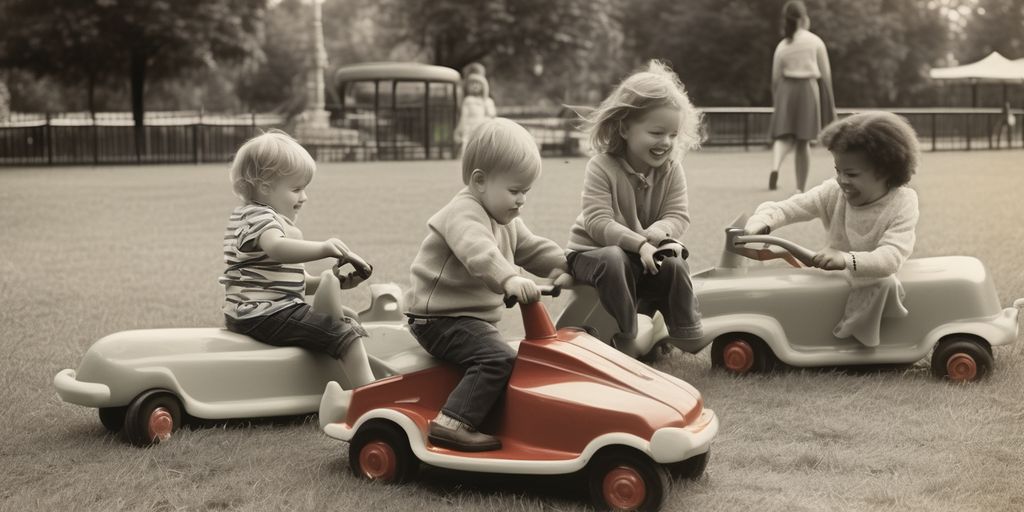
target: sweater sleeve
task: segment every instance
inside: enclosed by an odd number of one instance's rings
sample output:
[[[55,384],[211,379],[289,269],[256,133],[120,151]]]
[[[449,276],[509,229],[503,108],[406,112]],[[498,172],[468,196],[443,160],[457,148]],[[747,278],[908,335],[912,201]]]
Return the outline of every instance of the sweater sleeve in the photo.
[[[515,218],[513,223],[516,245],[514,249],[514,255],[515,263],[535,275],[542,277],[555,277],[559,274],[567,272],[568,267],[564,250],[551,240],[532,233],[521,219]],[[561,271],[552,275],[555,270]]]
[[[509,278],[518,274],[518,270],[502,253],[491,227],[490,220],[482,206],[466,201],[463,207],[453,209],[446,218],[442,220],[442,225],[436,227],[456,258],[464,265],[470,275],[484,282],[489,289],[496,293],[503,293],[502,285]]]
[[[614,214],[615,195],[614,178],[609,175],[609,171],[596,162],[597,157],[588,161],[584,182],[582,198],[582,213],[584,220],[584,228],[593,240],[602,246],[618,246],[629,252],[637,252],[646,240],[645,236],[635,232],[628,227],[616,221]]]
[[[690,224],[690,217],[688,211],[688,200],[686,180],[682,167],[678,162],[668,169],[670,173],[665,183],[665,192],[664,201],[661,207],[661,215],[659,219],[651,224],[644,232],[648,242],[655,246],[667,239],[680,240]]]
[[[811,220],[817,218],[825,218],[829,211],[828,206],[831,200],[835,199],[839,187],[835,180],[829,180],[803,193],[797,194],[785,200],[776,202],[767,202],[760,204],[748,221],[746,226],[751,226],[756,223],[762,223],[772,230],[793,223]]]
[[[877,248],[871,251],[852,251],[848,257],[847,267],[853,277],[885,277],[896,273],[912,252],[916,241],[916,226],[919,216],[917,194],[911,189],[904,189],[902,201],[895,206],[896,214],[881,236]]]

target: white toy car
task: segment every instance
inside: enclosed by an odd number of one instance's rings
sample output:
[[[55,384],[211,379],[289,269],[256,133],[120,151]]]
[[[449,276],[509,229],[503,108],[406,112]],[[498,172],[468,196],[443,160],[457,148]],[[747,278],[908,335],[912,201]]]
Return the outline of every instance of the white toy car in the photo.
[[[115,333],[96,341],[86,353],[77,369],[64,369],[54,377],[54,384],[61,399],[68,403],[97,408],[102,424],[112,432],[123,431],[133,444],[146,445],[167,439],[188,417],[212,420],[310,414],[317,411],[326,384],[334,380],[348,387],[348,382],[335,359],[295,347],[275,347],[220,328],[139,329]],[[368,345],[374,374],[379,378],[411,370],[431,361],[422,350],[413,351],[404,338],[394,335],[404,322],[400,301],[401,291],[395,284],[371,284],[371,307],[357,316],[374,341]]]
[[[897,275],[905,288],[908,317],[883,319],[880,346],[868,347],[851,338],[837,339],[831,331],[840,319],[850,288],[843,273],[804,267],[814,253],[778,236],[744,235],[741,227],[726,229],[726,246],[719,266],[691,275],[701,310],[705,335],[700,342],[678,348],[695,353],[711,343],[712,365],[737,373],[771,370],[778,361],[792,366],[808,367],[913,363],[930,355],[934,374],[959,382],[981,379],[993,369],[992,347],[1014,343],[1018,334],[1018,313],[1024,299],[1015,300],[1013,307],[1002,308],[989,272],[977,258],[961,256],[919,258],[907,260]],[[558,326],[586,326],[606,341],[615,331],[615,322],[598,303],[595,292],[584,288],[560,316]],[[635,350],[638,355],[649,354],[667,335],[659,316],[643,317]],[[755,260],[783,258],[793,266],[744,266],[744,257]]]

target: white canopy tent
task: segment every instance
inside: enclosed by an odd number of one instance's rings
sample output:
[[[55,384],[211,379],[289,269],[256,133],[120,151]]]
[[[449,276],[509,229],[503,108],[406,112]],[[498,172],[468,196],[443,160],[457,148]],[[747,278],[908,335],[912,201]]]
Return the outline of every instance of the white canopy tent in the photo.
[[[997,52],[993,52],[984,58],[974,63],[944,68],[935,68],[930,70],[929,74],[932,79],[968,82],[972,85],[972,107],[977,106],[976,86],[980,83],[992,83],[1003,84],[1004,103],[1006,101],[1008,85],[1013,83],[1024,84],[1024,58],[1013,60],[1008,59]]]

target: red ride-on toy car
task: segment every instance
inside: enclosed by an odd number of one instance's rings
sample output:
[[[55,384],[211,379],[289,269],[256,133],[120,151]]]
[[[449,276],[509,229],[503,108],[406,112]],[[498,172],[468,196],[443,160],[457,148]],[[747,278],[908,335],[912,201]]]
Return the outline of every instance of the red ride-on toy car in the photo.
[[[354,390],[344,390],[334,381],[327,386],[319,411],[320,423],[328,437],[350,442],[349,459],[352,470],[360,477],[389,482],[402,482],[413,478],[421,461],[434,466],[475,472],[549,475],[585,472],[592,501],[601,510],[658,510],[664,502],[674,477],[697,478],[705,471],[711,441],[718,431],[718,420],[713,411],[704,407],[701,395],[692,385],[649,367],[577,329],[555,329],[544,306],[539,302],[521,306],[526,336],[518,345],[518,357],[504,397],[496,406],[480,429],[501,438],[501,450],[471,453],[436,447],[427,440],[428,421],[435,417],[462,374],[458,367],[435,360],[434,366],[381,380]],[[547,288],[545,294],[557,294],[558,289]]]

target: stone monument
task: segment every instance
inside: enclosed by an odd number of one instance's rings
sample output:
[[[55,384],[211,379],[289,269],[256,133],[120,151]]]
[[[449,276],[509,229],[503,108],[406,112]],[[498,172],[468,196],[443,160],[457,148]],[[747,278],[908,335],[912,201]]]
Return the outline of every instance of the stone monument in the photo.
[[[312,0],[311,46],[310,51],[312,61],[307,73],[306,88],[307,100],[305,110],[298,116],[296,126],[296,138],[304,145],[312,150],[318,159],[331,160],[339,146],[355,146],[359,144],[358,131],[351,129],[330,127],[330,112],[326,110],[324,76],[328,63],[323,34],[322,21],[322,0]],[[342,158],[346,159],[351,157],[342,150]]]

